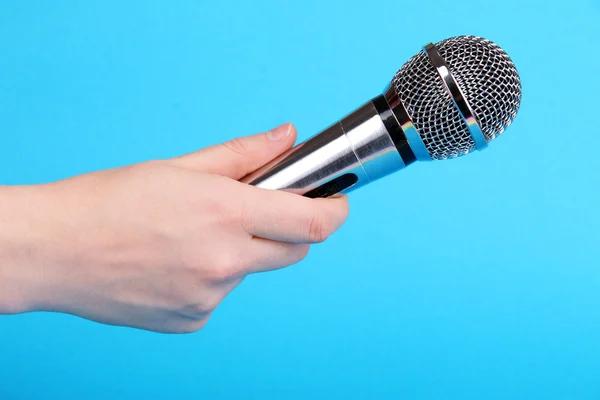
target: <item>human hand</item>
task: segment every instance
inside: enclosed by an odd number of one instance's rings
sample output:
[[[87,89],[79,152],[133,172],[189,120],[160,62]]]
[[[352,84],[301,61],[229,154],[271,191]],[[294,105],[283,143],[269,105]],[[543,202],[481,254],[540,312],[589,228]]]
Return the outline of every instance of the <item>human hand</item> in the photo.
[[[276,269],[296,263],[306,256],[311,243],[322,242],[344,222],[349,211],[346,196],[324,199],[311,199],[284,192],[259,189],[237,181],[293,146],[296,135],[294,127],[288,123],[267,133],[238,139],[174,159],[147,162],[127,167],[87,174],[45,185],[16,188],[0,192],[0,205],[11,214],[0,216],[6,227],[0,229],[0,242],[13,243],[11,251],[3,251],[0,243],[0,260],[10,254],[10,262],[0,262],[0,304],[9,312],[45,310],[68,313],[103,323],[169,333],[194,332],[204,326],[212,312],[228,293],[248,274]]]

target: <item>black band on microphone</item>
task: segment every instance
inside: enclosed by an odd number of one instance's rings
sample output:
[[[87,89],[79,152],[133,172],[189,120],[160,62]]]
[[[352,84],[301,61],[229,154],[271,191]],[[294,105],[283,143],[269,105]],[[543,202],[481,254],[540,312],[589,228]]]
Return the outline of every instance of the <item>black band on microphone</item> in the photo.
[[[398,122],[394,114],[390,108],[384,96],[380,95],[371,100],[375,107],[403,161],[406,166],[416,161],[416,157],[410,146],[405,134]]]

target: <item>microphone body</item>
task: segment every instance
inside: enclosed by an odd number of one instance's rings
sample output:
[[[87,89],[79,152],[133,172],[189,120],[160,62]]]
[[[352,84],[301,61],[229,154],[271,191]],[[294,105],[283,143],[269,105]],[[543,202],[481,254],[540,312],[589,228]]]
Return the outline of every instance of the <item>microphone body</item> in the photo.
[[[386,98],[395,99],[394,91],[388,89],[385,95],[381,95],[366,103],[348,115],[245,178],[241,181],[261,188],[287,191],[313,198],[320,197],[328,197],[337,193],[346,193],[404,168],[416,159],[398,120]]]

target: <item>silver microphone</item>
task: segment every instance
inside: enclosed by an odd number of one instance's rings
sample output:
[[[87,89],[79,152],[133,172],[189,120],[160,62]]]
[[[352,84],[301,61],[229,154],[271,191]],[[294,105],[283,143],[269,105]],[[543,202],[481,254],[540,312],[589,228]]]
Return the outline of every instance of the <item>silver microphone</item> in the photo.
[[[346,193],[406,167],[416,161],[444,160],[461,156],[476,150],[481,150],[508,127],[516,116],[521,100],[521,84],[519,75],[511,59],[500,47],[488,40],[473,36],[458,36],[427,45],[400,68],[384,92],[334,124],[243,179],[242,181],[262,188],[288,191],[310,197],[326,197],[339,193]]]

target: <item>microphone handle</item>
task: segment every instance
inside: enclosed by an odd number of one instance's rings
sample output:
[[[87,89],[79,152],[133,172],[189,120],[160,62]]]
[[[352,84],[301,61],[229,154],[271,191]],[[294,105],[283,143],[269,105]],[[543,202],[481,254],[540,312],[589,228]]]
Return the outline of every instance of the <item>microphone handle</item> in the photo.
[[[347,193],[380,178],[402,169],[413,161],[414,157],[397,120],[383,95],[370,101],[331,126],[290,150],[258,170],[245,177],[241,181],[261,188],[286,191],[314,198],[331,196],[338,193]],[[403,157],[402,153],[412,155]]]

